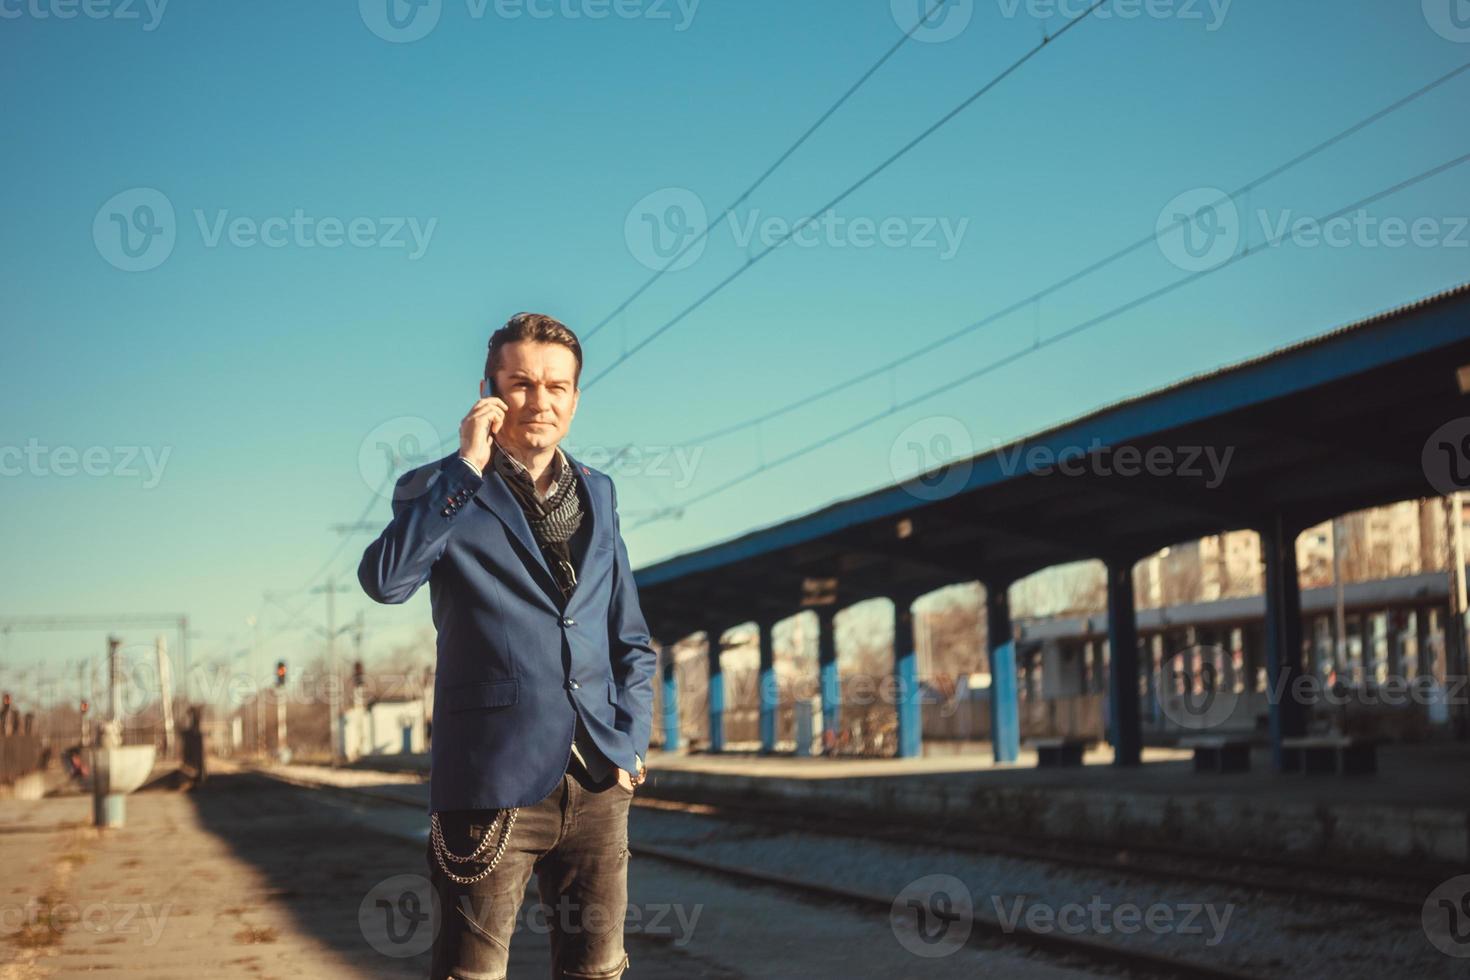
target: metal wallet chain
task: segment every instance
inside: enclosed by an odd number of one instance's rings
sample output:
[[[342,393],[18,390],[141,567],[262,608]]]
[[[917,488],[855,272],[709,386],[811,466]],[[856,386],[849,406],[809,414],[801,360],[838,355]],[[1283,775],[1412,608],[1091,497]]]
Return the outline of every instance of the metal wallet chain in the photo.
[[[450,851],[445,844],[437,812],[431,813],[431,840],[439,866],[449,879],[461,885],[471,885],[483,879],[495,868],[505,851],[513,824],[518,814],[519,807],[497,810],[497,815],[484,832],[475,850],[467,856],[459,856]],[[486,867],[472,876],[461,876],[450,870],[448,860],[463,863],[479,860],[490,844],[497,822],[501,822],[501,832],[495,852]]]

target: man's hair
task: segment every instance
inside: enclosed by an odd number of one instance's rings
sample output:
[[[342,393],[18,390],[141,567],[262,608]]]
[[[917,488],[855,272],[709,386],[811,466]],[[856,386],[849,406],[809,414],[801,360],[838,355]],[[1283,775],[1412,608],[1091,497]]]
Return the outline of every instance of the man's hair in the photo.
[[[489,340],[485,376],[492,379],[499,364],[500,350],[507,344],[519,341],[527,341],[562,345],[570,349],[576,360],[574,386],[578,386],[583,359],[580,344],[575,334],[558,320],[543,314],[527,312],[521,312],[511,317],[505,325],[495,331]]]

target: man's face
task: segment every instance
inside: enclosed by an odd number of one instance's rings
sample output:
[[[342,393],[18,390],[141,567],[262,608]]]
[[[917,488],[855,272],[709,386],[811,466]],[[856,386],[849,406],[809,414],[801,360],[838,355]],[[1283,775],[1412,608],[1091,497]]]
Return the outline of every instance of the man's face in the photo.
[[[579,392],[575,385],[576,359],[571,350],[563,345],[517,340],[502,347],[494,380],[496,396],[506,402],[508,409],[505,422],[496,438],[509,448],[531,451],[555,447],[566,435],[578,404]]]

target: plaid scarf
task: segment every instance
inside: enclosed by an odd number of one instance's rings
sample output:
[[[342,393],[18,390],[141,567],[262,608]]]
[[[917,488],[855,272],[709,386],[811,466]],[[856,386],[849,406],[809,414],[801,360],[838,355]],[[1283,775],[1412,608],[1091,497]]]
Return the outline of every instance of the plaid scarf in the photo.
[[[543,501],[528,469],[496,444],[492,451],[492,464],[516,497],[557,581],[565,599],[569,599],[577,584],[568,541],[580,527],[583,516],[576,475],[558,447],[552,465],[555,476],[555,486]]]

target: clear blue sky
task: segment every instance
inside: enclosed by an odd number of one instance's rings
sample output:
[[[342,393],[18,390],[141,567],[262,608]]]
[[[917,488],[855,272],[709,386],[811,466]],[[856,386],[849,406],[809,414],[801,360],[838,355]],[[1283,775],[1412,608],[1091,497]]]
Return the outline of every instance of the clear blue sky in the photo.
[[[534,6],[442,0],[433,30],[410,44],[385,40],[384,2],[206,4],[130,5],[140,18],[57,18],[57,0],[14,0],[0,20],[0,77],[5,85],[4,336],[0,447],[43,446],[42,472],[1,476],[0,614],[187,611],[196,661],[245,649],[257,614],[271,643],[256,661],[316,653],[320,643],[261,598],[266,590],[300,590],[327,559],[348,584],[369,534],[342,539],[330,526],[390,514],[372,486],[373,442],[452,433],[473,399],[489,331],[518,309],[545,310],[585,333],[648,276],[640,200],[680,188],[717,213],[901,35],[889,1],[622,0],[627,15],[593,19],[599,0],[538,0]],[[781,249],[586,392],[567,447],[596,464],[600,446],[679,447],[694,471],[614,472],[627,525],[866,415],[1185,275],[1154,247],[888,377],[747,432],[699,445],[689,441],[969,323],[1152,231],[1168,201],[1197,187],[1233,188],[1470,58],[1470,32],[1419,3],[1177,3],[1172,16],[1093,19],[1074,30],[837,208],[843,221],[898,219],[896,244],[859,248],[845,231]],[[635,567],[891,482],[894,440],[909,426],[953,427],[980,449],[1181,377],[1278,347],[1470,277],[1464,229],[1457,243],[1389,248],[1370,235],[1344,247],[1276,247],[1087,333],[913,407],[627,537]],[[802,219],[1058,26],[1007,0],[976,0],[955,37],[909,43],[739,211],[737,230],[722,221],[696,263],[668,275],[588,344],[584,382],[737,267],[747,251],[735,240],[750,221]],[[1258,243],[1260,208],[1274,221],[1326,213],[1468,151],[1467,74],[1239,202]],[[1437,220],[1446,239],[1470,208],[1470,167],[1461,167],[1373,205],[1372,216]],[[100,654],[101,632],[11,636],[0,663],[0,685],[18,665]],[[356,591],[338,601],[342,617],[368,609],[372,653],[428,623],[427,588],[406,607],[376,607]],[[160,228],[159,197],[173,210],[173,249],[147,271],[128,271],[114,217]],[[362,241],[408,244],[331,246],[318,221],[359,222]],[[95,454],[95,475],[71,475],[60,446]],[[250,243],[252,227],[283,230],[279,248]],[[313,230],[298,237],[281,224],[299,210]],[[421,255],[405,229],[411,220],[428,236]],[[952,256],[939,229],[964,230]]]

